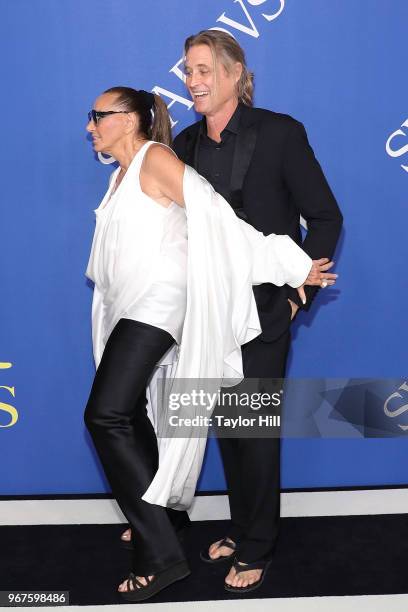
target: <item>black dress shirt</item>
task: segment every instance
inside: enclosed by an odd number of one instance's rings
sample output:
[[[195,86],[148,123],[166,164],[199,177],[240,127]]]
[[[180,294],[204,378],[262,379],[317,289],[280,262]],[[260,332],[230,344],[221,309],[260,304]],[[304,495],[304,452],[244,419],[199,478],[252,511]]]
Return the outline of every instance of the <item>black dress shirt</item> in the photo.
[[[231,197],[231,175],[236,139],[238,132],[241,108],[239,103],[228,123],[221,133],[221,142],[217,142],[211,139],[207,134],[207,126],[205,116],[201,122],[200,129],[198,156],[198,171],[214,188],[219,193],[234,207],[241,205],[237,202],[234,204]]]

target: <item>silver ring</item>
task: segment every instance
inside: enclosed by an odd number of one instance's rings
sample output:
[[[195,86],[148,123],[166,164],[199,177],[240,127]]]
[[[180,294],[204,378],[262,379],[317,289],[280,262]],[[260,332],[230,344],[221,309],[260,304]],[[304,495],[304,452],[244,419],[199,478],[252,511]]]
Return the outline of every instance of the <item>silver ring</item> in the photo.
[[[321,286],[322,288],[326,288],[328,284],[327,280],[325,279],[324,278],[321,282]]]

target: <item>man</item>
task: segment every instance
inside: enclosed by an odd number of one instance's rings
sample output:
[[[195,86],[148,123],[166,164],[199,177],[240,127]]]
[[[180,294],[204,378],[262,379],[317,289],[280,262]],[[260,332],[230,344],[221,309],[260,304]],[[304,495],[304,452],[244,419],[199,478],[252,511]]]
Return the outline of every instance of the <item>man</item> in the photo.
[[[342,215],[310,146],[303,125],[289,116],[252,107],[252,76],[246,67],[244,53],[233,37],[223,32],[213,30],[201,32],[187,39],[185,45],[185,64],[186,84],[194,102],[195,111],[203,115],[203,119],[182,131],[174,140],[174,149],[181,160],[197,169],[230,204],[238,215],[264,234],[289,234],[299,245],[302,241],[299,220],[301,214],[308,223],[308,231],[302,247],[312,259],[332,258],[342,224]],[[213,544],[201,554],[203,560],[213,563],[237,556],[225,580],[225,586],[229,591],[244,592],[257,588],[262,582],[272,554],[278,533],[280,509],[280,442],[278,438],[258,439],[219,438],[219,442],[228,486],[231,515],[231,525],[227,536]],[[290,323],[299,308],[308,309],[317,289],[306,287],[307,303],[302,304],[296,291],[287,286],[281,287],[265,284],[253,288],[262,329],[262,335],[242,347],[244,374],[246,378],[284,378],[290,339]]]

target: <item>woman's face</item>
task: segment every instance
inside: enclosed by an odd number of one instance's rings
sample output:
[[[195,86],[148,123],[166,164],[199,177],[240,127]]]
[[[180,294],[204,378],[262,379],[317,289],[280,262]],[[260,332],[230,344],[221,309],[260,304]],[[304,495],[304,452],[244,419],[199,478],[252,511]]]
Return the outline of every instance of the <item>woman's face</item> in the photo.
[[[96,123],[91,119],[86,126],[86,130],[91,134],[93,143],[93,148],[95,152],[101,152],[110,154],[125,137],[129,132],[129,114],[125,112],[116,114],[112,114],[99,118]],[[95,102],[93,108],[96,111],[116,111],[120,110],[119,106],[116,102],[117,94],[111,93],[105,93],[98,97]]]

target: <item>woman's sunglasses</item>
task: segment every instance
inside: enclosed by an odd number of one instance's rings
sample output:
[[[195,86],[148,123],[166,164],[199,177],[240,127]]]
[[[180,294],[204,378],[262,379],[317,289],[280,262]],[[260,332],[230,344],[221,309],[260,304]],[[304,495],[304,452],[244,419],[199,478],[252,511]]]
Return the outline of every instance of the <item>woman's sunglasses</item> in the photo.
[[[94,109],[92,109],[92,110],[88,112],[88,121],[92,121],[96,124],[98,124],[98,121],[102,118],[112,114],[125,113],[128,111],[98,111]]]

